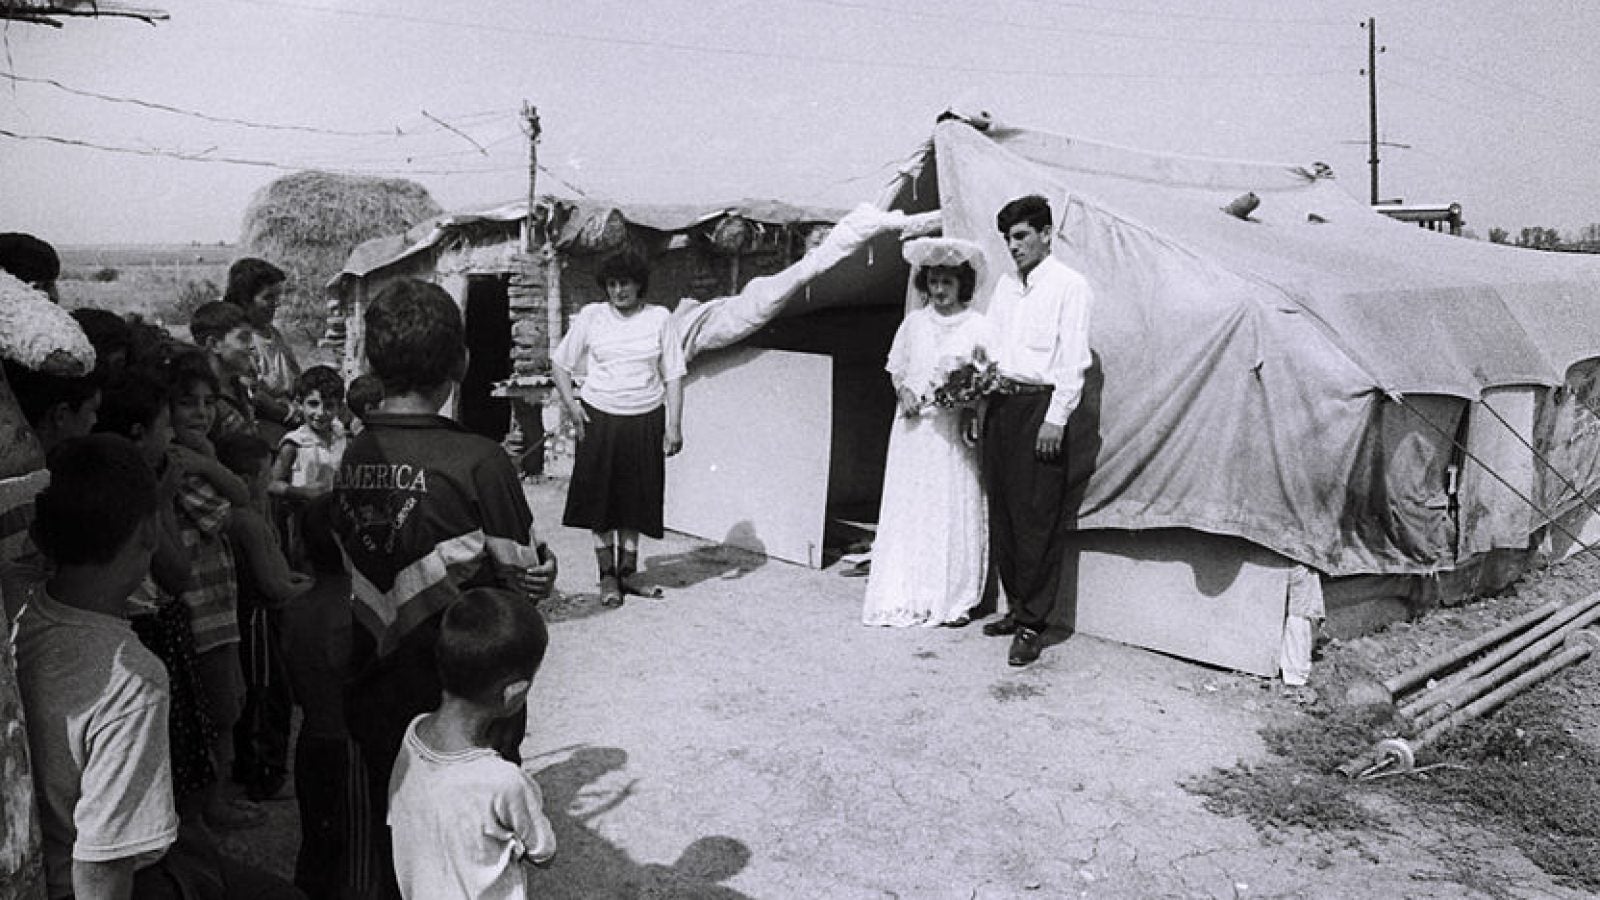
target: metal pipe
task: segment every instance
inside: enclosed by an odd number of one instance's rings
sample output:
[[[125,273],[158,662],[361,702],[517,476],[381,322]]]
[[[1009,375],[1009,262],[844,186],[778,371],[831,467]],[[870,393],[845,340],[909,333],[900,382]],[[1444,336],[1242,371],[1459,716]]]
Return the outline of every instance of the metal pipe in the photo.
[[[1422,683],[1435,674],[1457,665],[1493,645],[1524,630],[1561,609],[1563,605],[1560,601],[1553,601],[1453,649],[1436,655],[1382,682],[1383,687],[1396,698]]]
[[[1555,650],[1574,633],[1590,623],[1584,620],[1600,619],[1600,607],[1533,644],[1500,665],[1479,677],[1438,694],[1413,717],[1415,727],[1421,729],[1441,720],[1538,661]]]
[[[1437,685],[1414,697],[1400,709],[1402,714],[1412,716],[1433,705],[1436,699],[1460,684],[1475,678],[1492,669],[1552,632],[1581,617],[1585,620],[1584,624],[1595,621],[1588,615],[1600,608],[1600,592],[1566,607],[1517,637],[1501,645],[1470,665],[1442,679]]]

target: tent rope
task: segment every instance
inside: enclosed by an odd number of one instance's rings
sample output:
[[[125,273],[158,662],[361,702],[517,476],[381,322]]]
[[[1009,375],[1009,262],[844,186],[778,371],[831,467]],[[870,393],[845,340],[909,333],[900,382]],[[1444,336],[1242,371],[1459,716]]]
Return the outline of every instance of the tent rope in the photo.
[[[1538,513],[1546,522],[1584,552],[1588,552],[1600,559],[1600,549],[1583,541],[1559,523],[1547,512],[1498,473],[1491,468],[1452,434],[1430,420],[1419,411],[1413,408],[1395,393],[1391,398],[1404,409],[1411,413],[1445,438],[1469,460],[1477,465],[1501,484],[1516,497]]]
[[[1600,510],[1574,482],[1570,480],[1543,455],[1513,426],[1503,417],[1484,399],[1480,398],[1477,402],[1485,407],[1495,419],[1499,421],[1533,456],[1535,460],[1556,476],[1569,491],[1591,512],[1600,517]]]

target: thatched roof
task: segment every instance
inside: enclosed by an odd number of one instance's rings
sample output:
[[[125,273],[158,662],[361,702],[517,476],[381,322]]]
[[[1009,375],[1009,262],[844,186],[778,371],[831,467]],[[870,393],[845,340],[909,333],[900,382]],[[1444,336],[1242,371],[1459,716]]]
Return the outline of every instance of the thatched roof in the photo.
[[[246,211],[240,243],[243,252],[275,262],[289,272],[296,288],[315,293],[337,272],[356,246],[375,237],[404,231],[439,214],[441,209],[422,185],[403,179],[372,178],[316,172],[300,172],[280,178],[258,191]]]
[[[168,13],[160,9],[133,6],[110,0],[0,0],[0,20],[6,20],[61,27],[60,17],[115,17],[139,19],[151,24],[169,19]]]

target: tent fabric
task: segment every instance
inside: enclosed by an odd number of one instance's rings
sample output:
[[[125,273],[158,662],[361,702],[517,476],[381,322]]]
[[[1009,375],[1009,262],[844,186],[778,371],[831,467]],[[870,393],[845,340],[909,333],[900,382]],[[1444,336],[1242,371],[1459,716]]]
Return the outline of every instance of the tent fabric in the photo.
[[[1483,435],[1503,425],[1482,421],[1473,404],[1494,388],[1558,388],[1574,364],[1600,354],[1600,267],[1595,260],[1556,256],[1446,236],[1387,219],[1360,204],[1317,168],[1156,156],[1032,131],[996,128],[985,134],[957,121],[936,128],[933,151],[945,234],[979,241],[993,259],[1006,259],[993,215],[1008,200],[1032,192],[1048,197],[1057,215],[1054,253],[1087,277],[1097,293],[1090,339],[1098,361],[1094,393],[1071,422],[1070,452],[1086,483],[1080,528],[1142,529],[1176,526],[1243,537],[1332,575],[1422,573],[1454,567],[1461,539],[1446,490],[1466,416]],[[1474,506],[1466,548],[1506,543],[1505,531],[1530,528],[1528,510],[1496,516]],[[1246,220],[1222,210],[1245,191],[1262,201]],[[1471,446],[1506,442],[1482,435],[1465,443]],[[1493,495],[1495,508],[1520,500]]]

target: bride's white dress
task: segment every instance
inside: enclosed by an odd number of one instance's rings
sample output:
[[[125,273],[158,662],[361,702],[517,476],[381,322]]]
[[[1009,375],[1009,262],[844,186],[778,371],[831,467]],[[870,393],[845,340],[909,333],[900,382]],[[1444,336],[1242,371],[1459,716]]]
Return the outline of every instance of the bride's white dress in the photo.
[[[937,625],[959,618],[980,601],[987,564],[987,509],[981,487],[978,452],[960,439],[960,410],[927,406],[917,417],[907,418],[897,410],[892,426],[879,519],[863,613],[863,624],[884,626]],[[895,383],[928,398],[942,379],[941,361],[970,357],[974,345],[988,346],[988,330],[982,315],[969,309],[946,317],[925,306],[908,314],[897,331],[886,367]]]

